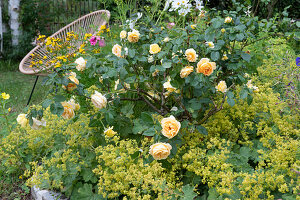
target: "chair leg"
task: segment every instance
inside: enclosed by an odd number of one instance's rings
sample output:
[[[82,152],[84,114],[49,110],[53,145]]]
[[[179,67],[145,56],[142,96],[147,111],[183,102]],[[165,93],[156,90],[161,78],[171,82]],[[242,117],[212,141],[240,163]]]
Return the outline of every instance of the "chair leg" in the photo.
[[[36,84],[38,80],[39,76],[37,74],[35,82],[32,89],[30,96],[27,103],[27,107],[29,105],[31,98],[35,88]]]

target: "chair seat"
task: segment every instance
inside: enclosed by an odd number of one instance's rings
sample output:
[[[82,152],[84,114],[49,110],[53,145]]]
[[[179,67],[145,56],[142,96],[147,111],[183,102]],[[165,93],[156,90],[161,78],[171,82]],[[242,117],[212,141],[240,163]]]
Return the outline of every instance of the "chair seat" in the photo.
[[[101,26],[106,24],[110,17],[110,12],[106,10],[99,10],[86,15],[69,24],[50,36],[52,38],[59,38],[65,41],[65,36],[66,38],[67,33],[73,31],[79,35],[76,45],[79,47],[82,43],[81,39],[82,40],[85,34],[86,33],[90,33],[95,34],[99,30]],[[36,62],[40,60],[38,57],[36,58],[31,55],[38,55],[41,57],[47,56],[46,62],[52,60],[53,58],[50,52],[47,51],[46,47],[45,42],[40,45],[38,45],[29,52],[22,60],[19,66],[19,70],[24,74],[33,75],[45,75],[51,71],[47,71],[47,68],[49,68],[52,66],[38,68],[30,66],[32,61]],[[95,27],[98,27],[98,29],[95,30]]]

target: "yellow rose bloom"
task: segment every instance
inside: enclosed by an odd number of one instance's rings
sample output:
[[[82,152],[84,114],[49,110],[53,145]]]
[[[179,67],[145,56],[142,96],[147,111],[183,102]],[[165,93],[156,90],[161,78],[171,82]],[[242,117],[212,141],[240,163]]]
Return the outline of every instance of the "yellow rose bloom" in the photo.
[[[124,57],[121,55],[122,47],[120,45],[116,44],[115,44],[112,49],[112,53],[118,57]]]
[[[108,136],[108,137],[112,137],[116,134],[118,133],[114,131],[113,132],[113,127],[114,126],[110,127],[104,130],[104,134]]]
[[[166,81],[163,85],[163,86],[168,92],[172,92],[176,91],[177,88],[173,87],[170,82],[171,81],[169,76],[167,83]]]
[[[77,85],[79,84],[79,80],[75,77],[78,75],[74,72],[69,72],[71,73],[67,73],[68,79]]]
[[[203,58],[197,63],[197,67],[200,66],[205,63],[209,62],[209,59],[207,58]],[[199,73],[201,72],[196,71]]]
[[[68,102],[72,107],[74,111],[78,111],[80,109],[80,105],[76,103],[74,99],[72,97]]]
[[[82,71],[85,70],[87,61],[82,57],[80,57],[76,59],[75,62],[77,64],[76,68],[78,71]]]
[[[159,74],[159,70],[157,68],[152,74],[153,77],[157,76]]]
[[[103,83],[103,77],[101,77],[103,76],[99,77],[99,82],[102,83]]]
[[[252,82],[252,80],[248,80],[247,84],[246,84],[248,88],[254,90],[252,91],[256,93],[259,92],[259,88],[258,87],[253,85]]]
[[[248,80],[247,84],[246,84],[249,89],[252,89],[253,87],[252,82],[251,84],[252,80]]]
[[[75,115],[73,106],[68,102],[61,102],[61,103],[64,108],[64,112],[62,113],[62,117],[65,119],[70,119],[74,117]]]
[[[223,61],[227,60],[228,58],[226,54],[224,54],[222,58]]]
[[[226,23],[231,23],[232,22],[232,18],[230,17],[226,17],[224,21]]]
[[[10,97],[10,95],[6,93],[1,93],[1,95],[4,100],[8,100]]]
[[[77,88],[77,85],[74,83],[68,83],[68,85],[67,86],[63,85],[62,84],[62,88],[68,91],[72,91]]]
[[[191,48],[189,50],[188,48],[185,52],[185,56],[186,56],[188,61],[191,62],[196,62],[198,55],[197,55],[195,50]]]
[[[166,137],[170,139],[176,136],[178,133],[180,129],[181,125],[179,121],[178,122],[172,114],[171,116],[167,118],[163,118],[161,121],[162,130],[162,134]]]
[[[216,68],[216,63],[214,62],[209,62],[209,59],[207,58],[202,58],[197,64],[197,70],[196,68],[197,73],[202,73],[207,76],[211,75]]]
[[[156,93],[152,90],[148,92],[149,95],[154,98],[159,99],[160,99],[160,95],[158,94],[154,94]]]
[[[206,42],[206,45],[210,48],[214,48],[214,43],[212,42]]]
[[[259,92],[259,88],[257,86],[253,86],[252,88],[254,93],[258,93]]]
[[[150,47],[150,51],[149,49],[150,54],[156,54],[160,52],[161,50],[161,49],[158,44],[151,44]]]
[[[140,35],[139,31],[135,30],[131,31],[133,32],[128,32],[128,38],[127,38],[129,42],[135,43],[138,42],[138,41],[140,37]]]
[[[44,125],[45,128],[46,124],[46,121],[43,119],[39,120],[35,118],[32,118],[33,122],[32,126],[31,127],[32,129],[37,130],[41,129]]]
[[[79,84],[79,82],[77,78],[73,76],[70,76],[69,79],[77,85]]]
[[[26,118],[26,114],[19,114],[16,120],[17,120],[18,124],[22,125],[20,126],[24,128],[28,123],[30,121]]]
[[[220,81],[218,85],[216,87],[217,91],[219,91],[223,93],[225,93],[227,90],[227,86],[225,81]]]
[[[184,68],[183,68],[180,73],[180,77],[183,78],[187,77],[190,73],[192,73],[194,69],[193,66],[188,66]]]
[[[150,146],[149,154],[152,155],[155,160],[160,160],[165,159],[170,155],[172,147],[170,144],[166,143],[156,143]]]
[[[95,107],[99,108],[100,109],[105,108],[107,103],[107,100],[105,96],[104,96],[100,93],[96,91],[95,92],[92,96],[91,94],[91,100]]]
[[[164,43],[169,42],[170,38],[169,37],[165,37],[167,38],[164,38],[163,42],[166,42]]]
[[[125,39],[127,35],[127,32],[124,30],[123,29],[120,33],[120,37],[121,39]]]

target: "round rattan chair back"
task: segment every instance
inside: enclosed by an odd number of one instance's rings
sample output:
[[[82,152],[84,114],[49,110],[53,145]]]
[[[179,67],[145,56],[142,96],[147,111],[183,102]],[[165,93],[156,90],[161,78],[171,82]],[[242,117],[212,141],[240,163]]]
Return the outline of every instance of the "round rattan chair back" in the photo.
[[[69,24],[50,36],[52,38],[61,38],[64,42],[68,32],[73,32],[78,34],[79,38],[75,42],[78,44],[72,44],[79,48],[82,43],[82,40],[85,34],[86,33],[90,33],[94,34],[96,32],[100,29],[101,25],[105,25],[108,21],[110,17],[110,12],[106,10],[99,10],[86,15]],[[47,57],[46,62],[53,59],[52,54],[47,51],[46,47],[45,42],[40,45],[38,45],[27,54],[22,60],[19,66],[19,70],[24,74],[28,74],[31,75],[45,73],[46,68],[40,68],[30,67],[32,62],[32,61],[37,62],[41,58],[45,56]],[[40,55],[34,57],[31,55]]]

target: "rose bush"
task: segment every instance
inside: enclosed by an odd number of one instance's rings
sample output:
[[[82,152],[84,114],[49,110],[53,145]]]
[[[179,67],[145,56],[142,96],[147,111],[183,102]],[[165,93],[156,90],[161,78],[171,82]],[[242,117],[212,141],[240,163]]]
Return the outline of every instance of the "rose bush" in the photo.
[[[240,16],[238,12],[234,11],[229,12],[225,11],[220,16],[213,12],[204,14],[200,7],[194,9],[188,4],[181,4],[179,5],[172,4],[170,10],[186,14],[178,19],[178,23],[171,27],[164,21],[158,21],[155,25],[145,16],[141,17],[132,25],[124,25],[122,30],[117,34],[118,38],[114,39],[105,47],[97,44],[97,38],[109,38],[109,33],[102,28],[96,36],[86,33],[83,43],[78,52],[68,56],[67,61],[58,67],[54,63],[53,72],[48,78],[48,83],[54,83],[63,87],[68,93],[56,89],[58,98],[50,106],[52,113],[65,116],[65,118],[73,118],[72,112],[66,117],[65,107],[60,102],[74,94],[82,107],[86,107],[82,112],[87,113],[89,109],[94,110],[90,114],[92,126],[97,126],[103,131],[109,127],[114,126],[116,131],[121,134],[122,138],[141,136],[151,136],[158,142],[179,142],[180,138],[169,135],[165,138],[158,134],[161,130],[162,126],[154,126],[155,121],[164,124],[151,116],[155,114],[165,117],[172,115],[181,126],[190,130],[198,130],[200,134],[207,134],[202,124],[213,115],[221,110],[225,101],[234,106],[237,95],[233,89],[238,85],[244,85],[248,80],[244,74],[255,72],[256,67],[251,64],[251,52],[245,50],[249,43],[252,43],[259,39],[258,31],[266,24],[255,19]],[[256,89],[252,87],[244,87],[240,92],[239,96],[251,103],[252,99],[251,93]],[[61,46],[58,39],[49,39],[45,44],[52,42],[49,48]],[[101,51],[112,46],[110,54],[102,54]],[[75,33],[69,33],[69,40],[79,37]],[[99,110],[91,109],[91,105],[95,106]],[[220,95],[217,91],[223,92],[221,101]],[[95,54],[95,48],[101,52]],[[80,75],[75,73],[74,69],[80,72]],[[193,21],[187,20],[192,17]],[[181,11],[177,9],[188,9]],[[46,108],[49,104],[44,104]]]

